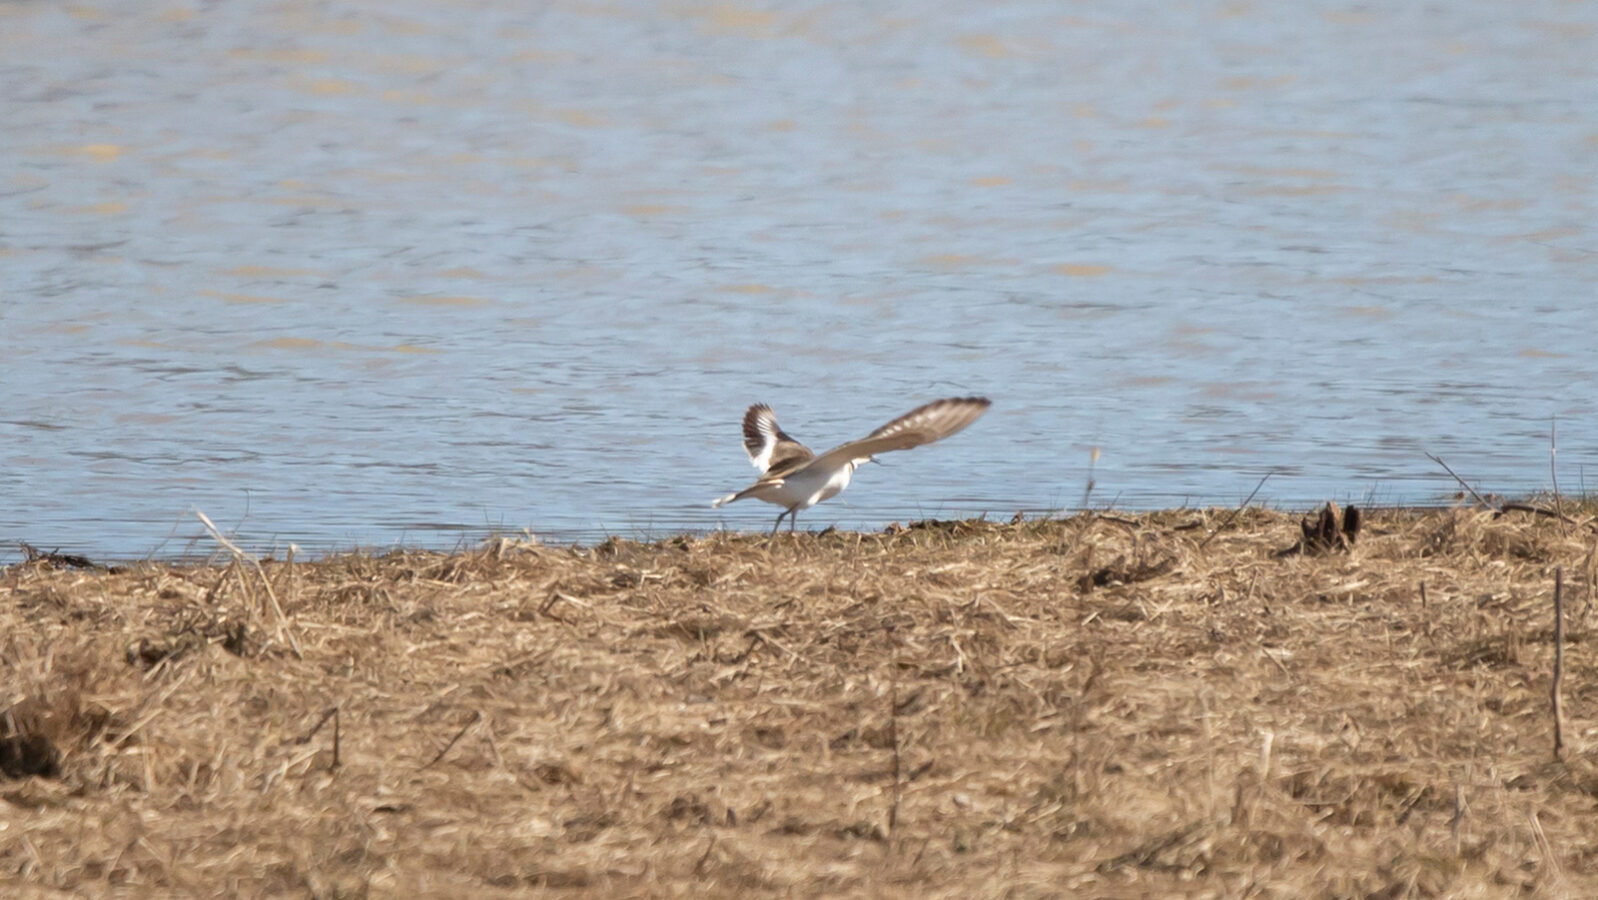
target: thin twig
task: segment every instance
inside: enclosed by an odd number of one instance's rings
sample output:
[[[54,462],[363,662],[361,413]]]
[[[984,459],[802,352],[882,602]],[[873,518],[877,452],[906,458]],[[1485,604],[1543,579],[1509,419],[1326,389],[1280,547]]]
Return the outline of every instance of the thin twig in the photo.
[[[256,572],[266,590],[266,594],[274,614],[279,631],[286,638],[290,648],[298,658],[303,659],[303,655],[293,631],[289,626],[285,615],[272,586],[258,560],[252,557],[248,560]]]
[[[1240,507],[1232,511],[1226,520],[1206,537],[1199,545],[1198,549],[1202,549],[1222,530],[1229,526],[1234,519],[1246,508],[1274,471],[1269,471],[1261,479],[1254,489],[1245,499]]]
[[[1425,579],[1422,579],[1419,586],[1421,604],[1423,613],[1424,629],[1424,634],[1428,639],[1432,638],[1434,630],[1434,617],[1429,614],[1429,603]]]
[[[235,557],[229,566],[247,609],[251,615],[264,619],[265,615],[264,607],[258,609],[254,592],[246,580],[242,559]]]
[[[1518,511],[1530,513],[1560,520],[1565,523],[1579,526],[1583,524],[1572,517],[1564,515],[1559,512],[1530,504],[1512,501],[1503,503],[1498,512]]]
[[[1440,458],[1428,452],[1424,454],[1443,468],[1480,503],[1495,511],[1499,511],[1498,507],[1487,500],[1457,474]]]
[[[431,761],[422,767],[424,770],[439,762],[470,728],[482,719],[482,714],[480,710],[474,712],[473,716],[439,752]]]
[[[896,675],[897,660],[896,658],[890,672],[890,705],[889,736],[892,748],[892,797],[888,820],[888,831],[891,836],[896,828],[901,800],[901,754],[897,723],[898,719],[897,679]]]
[[[287,573],[289,590],[288,594],[290,606],[294,608],[297,604],[298,592],[295,577],[295,555],[298,548],[296,544],[290,543],[287,552]]]
[[[336,705],[327,709],[316,724],[303,736],[295,740],[295,744],[304,744],[309,742],[330,719],[333,723],[332,759],[329,768],[330,772],[339,768],[340,764],[341,737],[340,716],[340,706]]]
[[[194,512],[196,516],[202,523],[213,538],[236,558],[241,558],[245,556],[244,551],[229,539],[225,537],[204,512],[195,507]]]
[[[1100,448],[1094,447],[1091,451],[1088,473],[1080,508],[1086,510],[1091,493],[1095,486],[1094,471],[1097,460],[1100,455]]]
[[[338,711],[339,706],[334,706],[328,708],[314,726],[305,734],[295,740],[294,743],[300,745],[308,743],[320,730],[329,720],[334,718]]]
[[[1562,522],[1567,522],[1563,513],[1562,501],[1558,484],[1556,459],[1557,453],[1557,416],[1551,416],[1550,449],[1550,469],[1555,501],[1555,509]],[[1562,532],[1568,534],[1568,529],[1562,529]]]
[[[1556,759],[1562,758],[1563,747],[1561,690],[1563,669],[1563,634],[1562,582],[1562,567],[1556,567],[1554,597],[1555,624],[1554,629],[1554,655],[1553,672],[1550,689],[1553,721],[1553,733],[1554,755]]]
[[[195,507],[194,513],[214,539],[231,553],[236,563],[249,562],[264,586],[268,599],[276,617],[277,635],[281,639],[285,639],[296,658],[303,659],[303,654],[296,638],[288,623],[269,580],[259,562],[255,557],[247,555],[240,547],[224,536],[204,512]],[[245,588],[241,571],[239,577],[241,588]],[[247,602],[251,602],[246,588]]]

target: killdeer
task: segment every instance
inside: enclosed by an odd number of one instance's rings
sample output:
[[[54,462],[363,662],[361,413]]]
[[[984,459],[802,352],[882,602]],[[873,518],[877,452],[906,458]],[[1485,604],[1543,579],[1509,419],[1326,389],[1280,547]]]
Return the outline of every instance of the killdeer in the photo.
[[[966,428],[987,410],[991,402],[983,397],[943,398],[919,407],[883,425],[864,438],[840,445],[818,456],[781,429],[771,408],[763,403],[749,407],[743,419],[744,444],[753,465],[763,474],[753,485],[713,501],[713,507],[751,497],[784,507],[770,533],[774,536],[784,516],[788,517],[793,532],[797,512],[837,495],[849,485],[855,469],[881,453],[912,448],[946,438]]]

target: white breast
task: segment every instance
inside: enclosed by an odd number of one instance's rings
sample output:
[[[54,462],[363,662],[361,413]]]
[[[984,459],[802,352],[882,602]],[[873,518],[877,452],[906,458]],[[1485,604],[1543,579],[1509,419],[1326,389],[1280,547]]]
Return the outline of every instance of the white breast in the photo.
[[[793,496],[803,497],[799,509],[809,508],[838,494],[849,485],[855,465],[852,461],[830,472],[812,467],[786,479]]]

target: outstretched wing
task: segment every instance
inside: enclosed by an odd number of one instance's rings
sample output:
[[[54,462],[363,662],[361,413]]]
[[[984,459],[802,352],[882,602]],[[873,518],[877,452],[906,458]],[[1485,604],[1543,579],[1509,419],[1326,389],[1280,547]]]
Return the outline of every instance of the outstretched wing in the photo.
[[[847,459],[862,460],[880,453],[916,447],[949,437],[970,425],[990,407],[991,401],[984,397],[943,398],[921,406],[885,424],[863,439],[840,445],[817,458],[817,464],[828,465]]]
[[[810,450],[781,429],[771,408],[765,404],[756,404],[748,408],[743,420],[744,445],[754,467],[764,475],[789,471],[810,461],[815,456]]]

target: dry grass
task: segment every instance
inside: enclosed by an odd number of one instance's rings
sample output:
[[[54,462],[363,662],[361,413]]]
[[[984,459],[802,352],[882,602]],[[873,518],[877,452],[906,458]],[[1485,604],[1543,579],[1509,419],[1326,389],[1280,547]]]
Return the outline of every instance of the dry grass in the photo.
[[[893,533],[683,539],[572,550],[503,543],[472,554],[401,553],[263,565],[281,620],[251,565],[142,565],[114,573],[59,570],[37,562],[0,571],[0,704],[15,763],[23,735],[44,736],[62,753],[57,776],[0,779],[0,883],[17,892],[497,897],[551,890],[578,895],[1152,896],[1598,896],[1598,673],[1593,647],[1595,531],[1547,518],[1452,511],[1371,514],[1352,553],[1276,556],[1300,536],[1296,517],[1248,510],[1200,547],[1227,514],[1192,511],[1021,524],[940,523]],[[1549,688],[1554,567],[1565,572],[1565,759],[1553,759]]]

